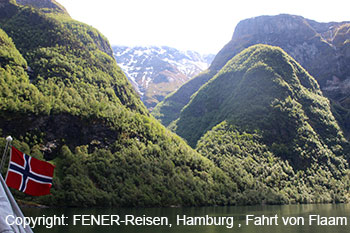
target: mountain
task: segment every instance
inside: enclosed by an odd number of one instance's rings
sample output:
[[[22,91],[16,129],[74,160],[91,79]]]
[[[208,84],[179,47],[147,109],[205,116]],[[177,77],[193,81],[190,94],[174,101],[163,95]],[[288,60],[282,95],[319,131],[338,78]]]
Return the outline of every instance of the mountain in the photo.
[[[235,185],[222,170],[216,167],[214,163],[193,150],[180,138],[166,129],[150,115],[113,57],[112,50],[107,39],[99,32],[90,26],[74,20],[54,1],[47,0],[17,1],[26,5],[17,4],[14,0],[2,0],[0,6],[0,148],[4,148],[6,135],[12,135],[15,139],[13,145],[25,153],[50,162],[56,165],[52,191],[52,195],[36,198],[27,197],[16,191],[15,197],[54,206],[152,206],[233,204],[235,199],[233,195],[226,195],[234,190]]]
[[[202,55],[193,51],[182,51],[172,48],[164,46],[160,47],[153,46],[147,47],[139,47],[113,46],[114,55],[117,62],[136,89],[140,94],[142,100],[148,109],[152,109],[159,102],[163,100],[165,96],[169,94],[193,77],[208,68],[214,57],[214,55]]]
[[[325,185],[330,188],[324,192],[330,195],[338,189],[336,184],[346,187],[342,183],[347,176],[349,145],[331,111],[330,103],[323,94],[316,80],[311,76],[292,58],[280,48],[261,44],[249,47],[234,57],[209,81],[194,94],[188,104],[182,111],[179,118],[173,122],[170,126],[176,133],[188,141],[190,145],[213,161],[226,172],[231,173],[230,177],[239,185],[242,178],[242,172],[246,174],[243,178],[248,183],[246,176],[251,177],[252,185],[248,185],[250,189],[257,192],[267,185],[264,170],[270,171],[274,167],[290,174],[275,174],[273,179],[278,181],[275,186],[279,197],[289,196],[281,193],[285,187],[283,183],[295,179],[299,182],[307,184],[305,188],[311,192],[310,188],[323,189]],[[247,189],[247,184],[241,184],[240,189]],[[255,181],[260,185],[254,186]]]
[[[190,101],[190,97],[204,84],[209,80],[232,58],[240,52],[249,47],[255,44],[266,44],[280,47],[289,54],[299,63],[317,80],[326,96],[330,98],[334,104],[333,110],[341,124],[346,131],[350,130],[348,109],[350,109],[348,104],[349,100],[349,66],[347,65],[350,58],[349,53],[349,45],[350,34],[348,22],[341,22],[321,23],[298,16],[282,14],[275,16],[261,16],[244,20],[238,23],[235,29],[232,39],[217,55],[207,71],[202,73],[191,80],[181,87],[176,92],[169,96],[155,108],[152,114],[157,118],[161,120],[164,125],[168,125],[179,116],[181,109]]]
[[[183,109],[179,117],[173,124],[176,133],[186,139],[190,145],[195,146],[200,137],[211,128],[223,121],[227,120],[247,131],[262,130],[271,143],[283,140],[292,140],[291,135],[294,130],[290,129],[286,123],[290,120],[287,116],[292,116],[297,113],[286,112],[286,118],[282,118],[284,105],[288,111],[300,112],[291,126],[296,127],[296,122],[301,121],[298,117],[308,119],[309,123],[301,122],[300,125],[308,125],[313,128],[322,130],[325,141],[330,142],[334,140],[342,141],[345,139],[339,136],[341,132],[330,110],[329,102],[323,95],[316,80],[312,77],[293,59],[282,50],[277,47],[270,47],[266,45],[256,45],[245,50],[234,57],[220,70],[216,76],[204,85],[200,89],[192,98],[188,105]],[[274,114],[274,110],[280,114]]]
[[[16,0],[16,3],[22,5],[27,6],[31,6],[37,8],[38,8],[44,11],[47,9],[49,9],[48,13],[49,11],[50,13],[53,9],[56,12],[61,13],[68,14],[67,10],[55,0],[39,0],[41,1],[35,0]]]
[[[193,145],[198,141],[196,149],[191,148],[184,140],[164,127],[151,116],[115,60],[108,40],[96,29],[83,23],[73,20],[65,10],[53,0],[39,0],[25,1],[3,0],[0,4],[0,149],[4,148],[6,135],[12,135],[15,139],[13,143],[19,150],[56,165],[51,196],[29,197],[13,190],[17,198],[53,206],[187,206],[214,205],[308,203],[320,203],[349,202],[349,168],[344,154],[348,153],[347,143],[316,81],[294,60],[279,48],[261,45],[250,48],[234,58],[212,79],[200,89],[172,126]]]

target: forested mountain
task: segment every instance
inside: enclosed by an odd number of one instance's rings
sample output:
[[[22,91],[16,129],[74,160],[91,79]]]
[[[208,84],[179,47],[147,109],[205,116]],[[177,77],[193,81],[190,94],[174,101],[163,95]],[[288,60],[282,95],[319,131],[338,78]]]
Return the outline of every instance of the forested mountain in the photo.
[[[253,178],[252,182],[259,182],[258,187],[253,185],[250,189],[259,191],[261,187],[266,185],[267,180],[261,177],[274,166],[286,172],[291,168],[289,175],[280,174],[275,187],[282,192],[284,183],[297,176],[301,183],[305,182],[308,190],[310,185],[316,190],[324,185],[331,188],[325,192],[323,197],[330,196],[337,190],[336,186],[341,185],[344,189],[343,179],[348,179],[348,168],[349,145],[332,113],[329,101],[323,95],[316,80],[311,76],[291,57],[279,48],[265,45],[255,45],[243,51],[230,60],[211,80],[201,87],[181,113],[179,118],[170,125],[173,130],[201,153],[217,163],[220,168],[229,173],[238,184],[242,173]],[[285,170],[284,166],[290,167]]]
[[[114,60],[109,43],[96,29],[71,19],[65,11],[53,1],[43,5],[43,1],[27,1],[23,3],[35,6],[24,6],[12,1],[0,1],[0,59],[1,63],[0,74],[0,129],[1,138],[11,134],[15,138],[14,145],[25,153],[47,160],[56,165],[52,195],[33,199],[34,201],[50,205],[75,206],[107,205],[124,206],[155,206],[225,204],[234,203],[234,197],[226,194],[233,192],[235,185],[222,170],[217,168],[213,163],[193,150],[180,138],[167,130],[150,116],[147,110]],[[22,194],[16,193],[17,197],[25,198]],[[4,139],[0,140],[3,149]]]
[[[174,91],[187,81],[207,68],[214,58],[214,55],[202,55],[194,51],[181,51],[177,49],[165,46],[150,46],[146,47],[138,46],[134,47],[120,46],[113,46],[114,55],[119,65],[139,93],[142,101],[143,101],[147,108],[152,110],[155,105],[164,99],[164,97]]]
[[[179,118],[171,125],[177,134],[186,139],[190,145],[195,146],[200,137],[214,126],[225,120],[242,129],[251,132],[258,130],[263,132],[269,144],[281,142],[285,143],[292,141],[296,134],[303,134],[296,123],[300,121],[300,126],[311,127],[324,142],[336,145],[345,140],[338,125],[331,112],[329,102],[323,95],[316,80],[309,75],[299,64],[282,50],[277,47],[271,47],[264,45],[257,45],[245,50],[231,59],[217,75],[207,83],[201,87],[181,113]]]
[[[209,80],[233,57],[246,48],[255,44],[265,44],[279,46],[290,55],[308,71],[318,82],[322,90],[327,97],[331,98],[333,106],[332,110],[346,133],[350,132],[349,96],[349,81],[350,37],[349,22],[341,22],[321,23],[298,16],[282,14],[275,16],[261,16],[244,20],[236,26],[232,39],[217,55],[208,70],[194,78],[178,89],[178,91],[169,96],[154,109],[153,113],[156,118],[160,119],[164,125],[168,125],[179,116],[181,109],[190,101],[190,97],[204,84]]]

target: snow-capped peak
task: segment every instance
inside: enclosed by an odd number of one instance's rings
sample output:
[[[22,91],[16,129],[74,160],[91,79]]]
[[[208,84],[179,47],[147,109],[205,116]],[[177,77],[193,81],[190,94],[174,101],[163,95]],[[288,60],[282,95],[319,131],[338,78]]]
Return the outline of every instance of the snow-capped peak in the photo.
[[[166,95],[175,90],[185,82],[207,68],[213,59],[215,55],[202,55],[194,51],[182,51],[166,46],[149,46],[145,47],[141,46],[130,47],[124,46],[113,46],[114,55],[117,62],[136,89],[141,95],[141,97],[147,107],[153,107],[157,103],[163,99]]]

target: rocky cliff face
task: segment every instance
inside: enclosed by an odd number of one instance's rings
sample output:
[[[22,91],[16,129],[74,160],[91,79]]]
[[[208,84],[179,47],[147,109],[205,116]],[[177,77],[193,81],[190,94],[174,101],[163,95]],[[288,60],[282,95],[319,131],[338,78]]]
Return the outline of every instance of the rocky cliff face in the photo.
[[[326,83],[323,87],[323,91],[331,98],[339,101],[344,108],[350,109],[350,65],[350,24],[344,24],[336,30],[335,34],[332,40],[332,44],[335,51],[336,58],[334,63],[328,65],[333,65],[333,69],[334,73],[329,76]]]
[[[320,23],[306,19],[300,16],[288,15],[279,15],[277,16],[262,16],[241,21],[236,28],[231,41],[222,49],[216,57],[212,65],[212,69],[219,69],[227,62],[227,58],[231,58],[245,48],[258,43],[278,46],[283,49],[307,69],[318,81],[322,87],[327,87],[327,80],[332,80],[334,75],[342,79],[346,79],[340,67],[341,49],[339,48],[344,45],[336,46],[333,42],[338,31],[346,22],[336,23]]]

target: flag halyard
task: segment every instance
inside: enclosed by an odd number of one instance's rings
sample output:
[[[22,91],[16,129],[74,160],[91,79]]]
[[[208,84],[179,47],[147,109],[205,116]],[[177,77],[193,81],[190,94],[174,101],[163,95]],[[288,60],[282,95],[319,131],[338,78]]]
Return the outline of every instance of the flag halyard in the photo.
[[[39,160],[23,153],[14,147],[12,147],[11,157],[8,172],[6,178],[6,183],[9,187],[13,188],[30,195],[37,196],[45,195],[50,194],[50,190],[52,185],[52,180],[55,166],[47,162]]]

